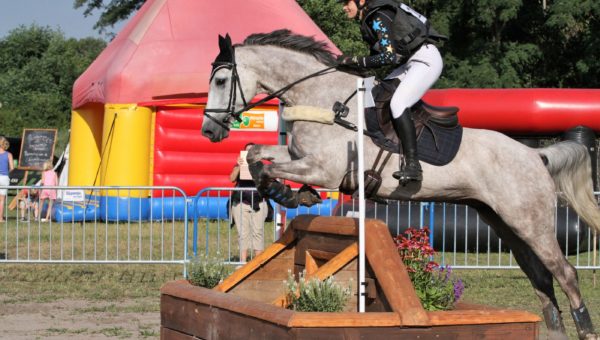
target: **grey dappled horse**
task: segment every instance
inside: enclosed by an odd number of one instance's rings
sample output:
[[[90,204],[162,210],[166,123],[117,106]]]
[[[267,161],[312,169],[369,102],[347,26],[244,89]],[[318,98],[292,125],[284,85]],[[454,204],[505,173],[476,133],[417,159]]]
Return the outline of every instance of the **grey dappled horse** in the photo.
[[[541,301],[546,324],[551,334],[563,338],[565,330],[553,288],[553,276],[569,299],[571,310],[580,338],[596,338],[594,329],[580,292],[575,268],[567,262],[560,249],[554,233],[554,218],[556,192],[560,192],[581,218],[596,230],[600,229],[600,214],[592,192],[591,163],[586,148],[573,142],[564,142],[541,149],[532,149],[496,131],[464,128],[462,144],[454,160],[445,166],[434,166],[422,162],[423,181],[402,186],[391,176],[400,161],[395,153],[382,172],[383,183],[376,194],[382,198],[397,200],[443,201],[471,205],[511,248],[517,261],[530,280]],[[245,42],[232,48],[228,39],[220,37],[221,53],[213,65],[205,120],[202,126],[202,134],[215,143],[228,137],[230,123],[244,110],[250,108],[245,101],[260,93],[268,93],[278,97],[288,106],[307,105],[330,109],[335,101],[344,100],[356,90],[356,76],[333,69],[334,57],[324,48],[324,44],[307,37],[291,35],[288,31],[282,30],[266,34],[256,34],[247,38]],[[293,206],[298,204],[297,194],[274,180],[278,178],[333,189],[341,188],[343,181],[346,190],[356,188],[357,157],[355,132],[340,126],[304,121],[287,122],[289,146],[257,145],[251,149],[247,157],[258,190],[284,205]],[[367,136],[364,145],[365,166],[370,168],[379,150]],[[356,96],[347,104],[351,109],[346,120],[356,123]],[[351,181],[342,180],[349,172]]]

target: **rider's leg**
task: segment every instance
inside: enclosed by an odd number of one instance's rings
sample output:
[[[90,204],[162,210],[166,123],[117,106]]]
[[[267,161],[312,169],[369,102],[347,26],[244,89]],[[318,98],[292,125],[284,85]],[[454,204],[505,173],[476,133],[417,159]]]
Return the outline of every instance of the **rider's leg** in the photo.
[[[399,171],[393,172],[393,177],[403,182],[412,181],[422,181],[422,170],[418,159],[416,135],[415,127],[410,114],[410,109],[406,108],[404,113],[400,117],[392,119],[393,126],[401,142],[406,162],[405,166]]]
[[[394,177],[398,179],[402,182],[411,181],[420,181],[422,178],[422,170],[417,155],[417,146],[415,129],[414,124],[410,115],[410,109],[426,92],[437,80],[441,73],[443,66],[443,62],[440,53],[434,45],[425,44],[408,60],[406,64],[394,70],[387,78],[399,78],[401,81],[392,98],[391,103],[391,109],[393,117],[393,126],[402,144],[406,161],[405,167],[399,171],[394,173]]]

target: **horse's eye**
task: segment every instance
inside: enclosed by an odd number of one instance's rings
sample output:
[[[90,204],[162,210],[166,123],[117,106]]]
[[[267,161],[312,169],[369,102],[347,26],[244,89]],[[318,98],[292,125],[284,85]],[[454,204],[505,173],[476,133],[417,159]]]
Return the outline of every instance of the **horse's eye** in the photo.
[[[217,78],[215,82],[217,86],[224,86],[226,82],[226,79],[224,78]]]

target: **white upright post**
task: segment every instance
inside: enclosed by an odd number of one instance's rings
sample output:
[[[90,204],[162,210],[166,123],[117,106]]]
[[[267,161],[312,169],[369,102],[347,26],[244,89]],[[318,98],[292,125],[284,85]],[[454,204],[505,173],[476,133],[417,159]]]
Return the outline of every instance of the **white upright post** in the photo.
[[[359,203],[359,289],[359,313],[365,313],[365,303],[366,287],[365,274],[366,270],[365,259],[365,203],[364,180],[364,148],[363,141],[364,119],[364,94],[365,90],[363,78],[359,78],[357,81],[357,100],[358,104],[357,117],[357,127],[358,131],[357,136],[357,143],[358,169]]]

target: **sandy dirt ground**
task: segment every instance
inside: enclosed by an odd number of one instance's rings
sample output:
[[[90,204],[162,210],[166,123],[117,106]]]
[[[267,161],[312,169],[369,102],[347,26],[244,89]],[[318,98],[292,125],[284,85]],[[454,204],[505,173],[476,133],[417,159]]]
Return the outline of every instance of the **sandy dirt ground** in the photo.
[[[65,300],[43,303],[38,302],[28,303],[10,302],[10,296],[0,296],[0,301],[5,301],[1,304],[0,313],[0,339],[104,339],[108,338],[117,339],[158,339],[160,326],[160,312],[135,312],[137,306],[141,304],[151,304],[156,302],[149,298],[132,301],[127,301],[107,303],[81,300]]]

